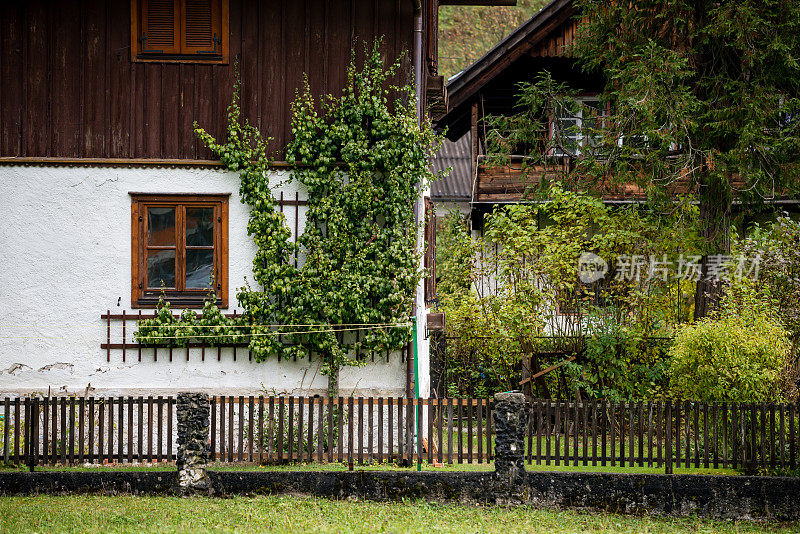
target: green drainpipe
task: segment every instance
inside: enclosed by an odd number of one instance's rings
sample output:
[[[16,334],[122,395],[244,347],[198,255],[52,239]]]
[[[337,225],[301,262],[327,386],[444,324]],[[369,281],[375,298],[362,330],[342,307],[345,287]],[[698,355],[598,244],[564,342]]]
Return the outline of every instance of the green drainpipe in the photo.
[[[413,332],[413,345],[415,397],[418,400],[416,413],[417,419],[417,423],[414,428],[416,434],[420,426],[422,418],[422,412],[421,405],[419,401],[420,397],[419,380],[418,352],[417,339],[418,332],[417,327],[417,321],[416,316],[412,318]],[[417,454],[418,458],[417,465],[417,471],[421,471],[422,437],[421,432],[419,432],[416,437],[417,445]]]

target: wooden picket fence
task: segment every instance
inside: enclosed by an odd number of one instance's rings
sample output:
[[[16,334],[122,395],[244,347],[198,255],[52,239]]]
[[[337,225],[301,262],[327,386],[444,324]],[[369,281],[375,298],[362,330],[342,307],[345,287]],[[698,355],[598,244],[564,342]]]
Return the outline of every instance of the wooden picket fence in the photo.
[[[315,397],[230,397],[214,397],[211,401],[211,448],[213,460],[224,462],[275,463],[288,462],[343,462],[362,465],[377,462],[392,462],[411,463],[419,459],[434,463],[483,463],[493,460],[492,401],[485,399],[426,399],[355,397],[342,397],[331,399]]]
[[[351,397],[334,398],[279,396],[217,396],[210,399],[210,449],[213,462],[271,464],[294,462],[336,462],[361,465],[382,462],[446,464],[493,462],[494,438],[492,399],[426,399]],[[526,463],[547,466],[581,466],[659,468],[670,474],[675,468],[727,468],[766,472],[770,469],[796,469],[800,430],[796,405],[677,402],[567,402],[533,399],[528,403],[529,417],[524,454]],[[153,397],[82,397],[6,398],[0,401],[2,444],[0,459],[7,464],[158,463],[176,460],[176,397]]]
[[[590,401],[585,403],[561,402],[536,399],[529,404],[529,427],[526,436],[526,460],[528,464],[615,467],[663,468],[669,474],[676,468],[728,468],[749,470],[796,469],[799,437],[798,412],[795,404],[701,403],[688,401],[668,402],[624,402]]]
[[[174,462],[175,454],[173,431],[176,427],[174,413],[175,397],[62,397],[5,398],[2,403],[3,427],[2,460],[7,464],[55,464],[70,465],[88,463]]]

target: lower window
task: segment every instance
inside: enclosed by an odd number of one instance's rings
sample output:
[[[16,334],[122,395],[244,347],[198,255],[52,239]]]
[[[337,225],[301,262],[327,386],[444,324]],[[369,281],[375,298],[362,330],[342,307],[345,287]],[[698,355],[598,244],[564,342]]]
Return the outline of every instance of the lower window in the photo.
[[[162,194],[132,193],[132,307],[156,307],[162,292],[174,307],[200,307],[212,292],[219,307],[227,307],[228,221],[228,195],[198,194]]]

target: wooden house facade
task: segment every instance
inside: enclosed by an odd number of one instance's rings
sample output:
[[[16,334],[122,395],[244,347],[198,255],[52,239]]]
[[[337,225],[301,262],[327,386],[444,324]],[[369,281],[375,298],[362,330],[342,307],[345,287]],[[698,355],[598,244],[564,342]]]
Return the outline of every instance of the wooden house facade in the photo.
[[[0,176],[5,187],[2,206],[8,222],[0,236],[5,266],[0,275],[3,297],[0,301],[0,392],[21,393],[50,391],[166,394],[188,385],[196,389],[257,395],[264,387],[276,392],[323,393],[328,385],[317,360],[255,363],[248,358],[246,347],[193,347],[173,351],[144,349],[133,338],[137,318],[151,314],[163,286],[177,309],[198,305],[209,279],[223,312],[237,314],[236,291],[250,275],[255,246],[246,232],[249,209],[240,201],[238,175],[224,171],[192,133],[195,122],[217,138],[223,138],[237,68],[241,77],[242,115],[271,140],[276,159],[270,179],[295,241],[304,228],[304,190],[290,180],[282,152],[290,137],[290,104],[306,75],[314,97],[341,92],[352,53],[358,61],[377,38],[385,62],[402,61],[393,83],[415,85],[422,109],[445,111],[444,82],[436,73],[437,0],[70,0],[56,2],[11,0],[0,4]],[[416,379],[422,396],[428,393],[427,341],[420,335],[418,376],[412,376],[411,346],[401,353],[374,355],[374,364],[341,372],[339,386],[350,394],[403,395],[411,393]],[[416,294],[418,321],[425,323],[425,286],[421,283]],[[423,217],[425,192],[421,190],[416,211]]]
[[[195,120],[214,135],[222,135],[232,92],[236,65],[241,73],[243,114],[267,136],[275,138],[270,147],[279,153],[289,137],[289,106],[307,73],[314,96],[338,93],[343,87],[351,53],[363,58],[363,44],[382,37],[382,54],[388,62],[402,56],[402,66],[394,82],[413,83],[412,58],[414,3],[410,0],[218,0],[175,2],[175,6],[205,3],[219,12],[219,29],[226,38],[217,44],[212,38],[206,50],[172,51],[159,44],[156,53],[150,51],[141,12],[155,2],[143,0],[94,0],[51,3],[35,0],[28,2],[4,2],[0,8],[0,78],[0,158],[13,158],[90,161],[107,159],[208,160],[211,155],[197,142],[191,127]],[[424,64],[427,72],[422,81],[436,74],[432,51],[426,47],[435,32],[435,20],[423,15]],[[435,8],[432,2],[425,0],[425,15]],[[172,10],[178,18],[180,9]]]

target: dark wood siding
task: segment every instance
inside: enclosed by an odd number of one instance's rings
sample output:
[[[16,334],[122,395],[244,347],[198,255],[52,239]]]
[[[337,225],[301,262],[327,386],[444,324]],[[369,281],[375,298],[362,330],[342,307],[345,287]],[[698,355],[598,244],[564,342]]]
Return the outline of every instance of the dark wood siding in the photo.
[[[306,72],[314,94],[339,93],[345,81],[345,70],[354,46],[359,58],[364,56],[361,42],[385,33],[382,50],[389,61],[404,51],[410,51],[413,21],[410,0],[230,0],[230,65],[147,63],[130,61],[130,0],[68,0],[53,3],[40,0],[0,2],[0,157],[208,159],[211,155],[198,144],[191,129],[194,120],[216,136],[222,135],[232,91],[234,58],[239,60],[243,83],[242,102],[244,115],[266,135],[275,138],[271,147],[278,151],[286,144],[289,132],[289,105]],[[411,55],[407,53],[397,81],[405,83],[410,73]]]

